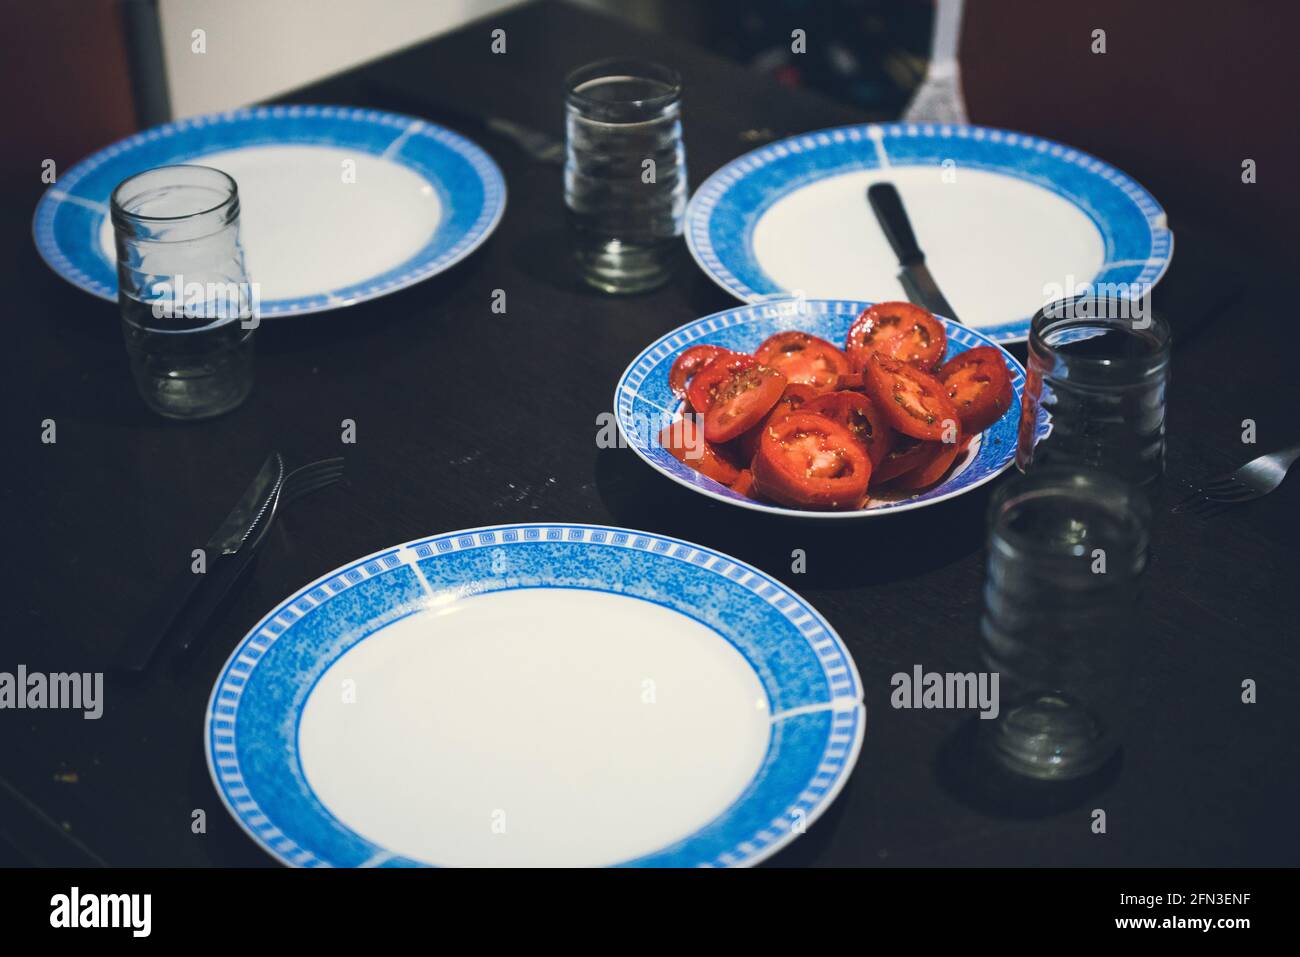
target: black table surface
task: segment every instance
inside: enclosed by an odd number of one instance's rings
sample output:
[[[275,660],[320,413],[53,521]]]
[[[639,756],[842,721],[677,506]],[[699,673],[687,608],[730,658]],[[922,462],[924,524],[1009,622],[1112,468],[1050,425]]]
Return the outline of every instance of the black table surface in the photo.
[[[235,598],[192,667],[129,683],[109,674],[103,718],[87,722],[79,712],[0,711],[0,860],[131,865],[270,864],[226,815],[207,777],[201,733],[208,690],[230,649],[267,609],[298,586],[358,556],[424,535],[480,525],[540,520],[594,522],[667,533],[723,550],[765,569],[811,600],[846,640],[863,678],[868,719],[862,754],[846,790],[811,831],[772,860],[779,864],[1280,865],[1297,861],[1295,711],[1300,481],[1212,521],[1170,515],[1167,504],[1201,479],[1299,437],[1295,361],[1283,340],[1294,302],[1289,279],[1249,258],[1188,209],[1169,209],[1178,255],[1156,298],[1175,326],[1166,480],[1156,494],[1152,557],[1138,642],[1137,715],[1119,763],[1086,789],[1061,796],[1002,790],[970,767],[969,713],[891,709],[890,677],[898,671],[975,669],[988,488],[916,513],[835,527],[771,519],[703,499],[654,473],[626,449],[599,449],[595,438],[619,373],[646,343],[683,322],[735,304],[687,260],[670,284],[644,297],[612,298],[580,287],[567,267],[560,169],[532,162],[507,141],[481,135],[508,180],[508,210],[491,241],[451,272],[398,294],[327,315],[267,322],[258,333],[257,388],[243,408],[205,424],[170,424],[145,410],[131,387],[115,307],[70,288],[40,263],[30,240],[30,207],[6,218],[0,267],[7,299],[4,491],[7,537],[0,672],[107,670],[115,649],[274,447],[295,464],[339,453],[347,457],[348,481],[292,506],[273,529],[250,584]],[[799,132],[866,118],[807,91],[780,86],[683,44],[577,8],[547,3],[514,9],[291,96],[290,100],[386,106],[375,84],[455,101],[460,109],[512,118],[562,136],[562,78],[572,67],[608,54],[652,54],[683,73],[685,143],[694,184],[749,147],[743,131]],[[490,30],[507,29],[508,53],[492,54]],[[355,420],[356,444],[341,445],[341,420]],[[1257,682],[1258,703],[1242,703],[1243,680]],[[1242,444],[1244,419],[1256,422],[1258,444]],[[44,419],[56,421],[57,443],[40,442]],[[1094,808],[1107,811],[1106,834],[1092,831]],[[492,312],[494,290],[506,291],[507,313]],[[792,550],[806,552],[806,572],[792,572]],[[190,827],[198,809],[206,812],[206,833]]]

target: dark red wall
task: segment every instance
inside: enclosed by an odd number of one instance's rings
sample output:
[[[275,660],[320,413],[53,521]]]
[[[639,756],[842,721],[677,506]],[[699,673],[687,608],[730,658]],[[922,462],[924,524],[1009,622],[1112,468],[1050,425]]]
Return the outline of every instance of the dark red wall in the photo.
[[[0,150],[0,203],[33,206],[45,186],[41,181],[41,162],[48,157],[54,159],[60,172],[68,169],[87,154],[137,129],[130,86],[121,5],[114,0],[8,0],[0,5],[0,89],[4,90],[5,147]]]
[[[1141,181],[1165,206],[1177,235],[1179,214],[1225,229],[1242,242],[1273,242],[1294,264],[1300,201],[1300,4],[1288,0],[1094,0],[1090,2],[1048,2],[1044,0],[967,0],[961,53],[968,104],[973,122],[1009,127],[1057,139],[1099,155]],[[1241,163],[1246,157],[1256,160],[1258,183],[1243,185]],[[1091,53],[1092,30],[1106,30],[1107,53]]]

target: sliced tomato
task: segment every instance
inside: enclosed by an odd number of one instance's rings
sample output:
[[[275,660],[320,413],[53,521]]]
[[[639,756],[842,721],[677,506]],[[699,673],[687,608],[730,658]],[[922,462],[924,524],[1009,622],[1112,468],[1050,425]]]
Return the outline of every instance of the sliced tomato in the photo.
[[[705,414],[704,423],[705,438],[714,443],[727,442],[762,422],[783,394],[787,381],[782,373],[763,364],[738,370],[717,386],[712,404]]]
[[[918,440],[901,433],[895,433],[893,446],[882,462],[874,467],[871,482],[873,487],[889,482],[929,461],[936,450],[931,447],[940,444]]]
[[[893,430],[880,412],[868,397],[859,392],[843,391],[818,396],[804,406],[805,411],[823,415],[845,426],[866,449],[871,459],[874,468],[887,456],[893,444]]]
[[[675,360],[669,372],[669,386],[674,395],[680,399],[686,396],[686,385],[693,375],[703,367],[721,354],[729,354],[730,350],[714,345],[697,345],[684,350]]]
[[[744,469],[739,472],[738,478],[730,485],[731,489],[739,494],[746,496],[751,496],[753,489],[753,472],[749,469]]]
[[[706,440],[697,415],[688,414],[662,430],[658,437],[659,444],[675,458],[692,468],[725,485],[732,485],[741,472],[726,456]]]
[[[776,333],[763,342],[754,353],[760,363],[777,369],[783,373],[789,382],[811,386],[819,391],[830,391],[837,388],[840,377],[851,372],[849,360],[840,349],[828,341],[798,330]]]
[[[787,384],[780,398],[760,424],[743,433],[732,442],[740,459],[746,463],[751,462],[757,451],[762,431],[766,423],[773,421],[777,418],[801,408],[819,395],[816,389],[806,384]]]
[[[773,501],[792,507],[816,509],[850,509],[858,507],[865,497],[872,467],[867,453],[848,429],[824,416],[798,410],[766,425],[752,466],[756,492]]]
[[[945,386],[961,420],[963,432],[973,435],[987,428],[999,419],[1011,406],[1014,396],[1010,373],[1000,351],[993,347],[981,346],[957,354],[941,367],[937,376]]]
[[[900,476],[894,484],[895,488],[906,490],[918,490],[933,485],[947,473],[959,453],[967,447],[968,442],[964,436],[953,443],[936,442],[923,444],[930,447],[926,450],[927,460],[908,470]]]
[[[851,326],[847,337],[845,350],[855,370],[864,370],[871,355],[878,353],[888,358],[911,363],[930,371],[939,364],[946,352],[946,333],[944,325],[931,313],[919,306],[905,302],[882,302],[869,307],[861,313]]]
[[[708,361],[697,369],[687,387],[687,400],[694,411],[706,414],[714,400],[718,388],[737,371],[756,367],[758,363],[754,357],[744,354],[725,352]]]
[[[859,370],[841,375],[838,388],[842,390],[848,390],[861,391],[865,389],[863,375]]]
[[[957,427],[960,422],[956,409],[943,384],[931,375],[910,364],[874,354],[868,363],[865,372],[869,395],[892,426],[900,432],[922,440],[940,440]]]

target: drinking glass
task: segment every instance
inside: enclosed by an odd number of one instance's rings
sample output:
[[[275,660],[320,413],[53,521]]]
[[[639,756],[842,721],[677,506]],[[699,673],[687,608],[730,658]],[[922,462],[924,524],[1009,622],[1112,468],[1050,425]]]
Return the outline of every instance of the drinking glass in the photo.
[[[681,80],[675,71],[663,66],[634,59],[610,59],[592,63],[573,72],[567,79],[565,197],[579,274],[588,283],[609,293],[635,293],[655,288],[667,280],[680,252],[688,188],[680,119]]]
[[[988,670],[999,674],[999,714],[995,720],[981,722],[984,742],[998,762],[1017,773],[1036,778],[1062,780],[1083,776],[1101,767],[1118,749],[1134,689],[1136,618],[1140,580],[1146,565],[1150,515],[1145,494],[1133,485],[1103,473],[1045,466],[1004,485],[992,500],[989,515],[988,565],[980,630],[981,655]]]
[[[235,180],[218,170],[193,164],[153,168],[122,181],[111,195],[111,218],[115,233],[120,309],[125,340],[135,384],[146,404],[161,415],[176,419],[203,419],[234,409],[248,396],[253,384],[253,334],[261,301],[256,285],[248,282],[239,235],[239,197]]]
[[[1133,302],[1089,295],[1050,303],[1033,317],[1028,344],[1028,365],[1017,452],[1017,466],[1023,471],[1043,465],[1069,465],[1099,469],[1144,487],[1163,474],[1165,451],[1165,410],[1170,350],[1170,330],[1164,319],[1146,309],[1138,316]],[[1046,413],[1048,428],[1043,436],[1037,435],[1040,410]]]

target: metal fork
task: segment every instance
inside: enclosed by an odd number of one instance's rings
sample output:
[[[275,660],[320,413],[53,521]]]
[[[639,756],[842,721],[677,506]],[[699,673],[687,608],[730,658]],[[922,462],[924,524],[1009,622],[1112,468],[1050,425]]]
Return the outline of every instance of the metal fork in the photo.
[[[189,618],[190,624],[181,634],[174,646],[178,657],[188,654],[206,629],[206,625],[227,597],[240,582],[259,550],[282,505],[287,505],[313,492],[337,482],[344,474],[344,458],[336,457],[301,466],[288,474],[267,504],[254,531],[244,547],[236,554],[228,567],[221,569],[221,579],[213,582]]]
[[[288,474],[276,494],[270,507],[267,519],[261,526],[254,544],[258,544],[272,522],[282,500],[287,505],[310,493],[337,482],[344,474],[344,460],[341,456],[322,460],[299,467]]]
[[[1300,443],[1291,447],[1257,457],[1235,470],[1210,480],[1202,487],[1173,506],[1172,511],[1207,514],[1220,508],[1256,499],[1273,491],[1282,483],[1290,467],[1300,456]]]

